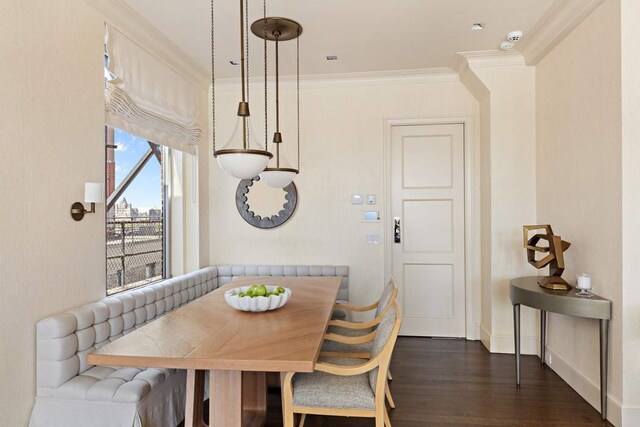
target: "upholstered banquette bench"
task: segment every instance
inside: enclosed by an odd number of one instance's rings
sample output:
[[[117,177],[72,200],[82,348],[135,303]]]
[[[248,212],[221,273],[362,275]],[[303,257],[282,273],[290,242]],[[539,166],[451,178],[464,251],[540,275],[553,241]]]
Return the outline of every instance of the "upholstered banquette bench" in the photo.
[[[185,385],[185,371],[168,369],[93,366],[86,363],[86,356],[92,351],[192,301],[237,278],[245,276],[341,276],[342,282],[338,300],[348,301],[348,266],[269,266],[221,265],[206,268],[142,288],[128,291],[41,320],[36,324],[37,346],[37,384],[36,399],[29,426],[70,427],[176,426],[184,417]]]

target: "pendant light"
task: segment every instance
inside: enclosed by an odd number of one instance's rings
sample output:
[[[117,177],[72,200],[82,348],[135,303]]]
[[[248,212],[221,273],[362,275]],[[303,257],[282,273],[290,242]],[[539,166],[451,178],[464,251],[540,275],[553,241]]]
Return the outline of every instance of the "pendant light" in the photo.
[[[245,74],[245,48],[248,57],[249,50],[248,45],[248,34],[245,34],[245,23],[248,19],[248,4],[245,8],[245,0],[240,0],[240,33],[241,75],[242,97],[238,107],[236,123],[231,137],[225,146],[220,150],[216,150],[215,123],[215,63],[214,22],[214,1],[212,0],[211,5],[212,87],[212,98],[213,156],[217,159],[220,166],[229,174],[240,179],[252,179],[265,169],[273,155],[267,151],[267,146],[261,147],[258,143],[251,125],[249,105],[247,94],[247,88],[249,84],[248,71],[248,60]]]
[[[275,152],[275,167],[267,167],[260,174],[261,181],[272,188],[283,188],[290,185],[299,172],[299,134],[299,80],[300,60],[299,38],[302,33],[302,28],[300,24],[288,18],[266,17],[253,23],[250,30],[257,36],[265,40],[265,58],[266,56],[266,40],[275,42],[275,74],[276,96],[276,130],[273,137],[273,141]],[[288,163],[281,149],[283,139],[280,131],[279,68],[279,42],[296,39],[296,70],[298,145],[298,167],[294,168]]]

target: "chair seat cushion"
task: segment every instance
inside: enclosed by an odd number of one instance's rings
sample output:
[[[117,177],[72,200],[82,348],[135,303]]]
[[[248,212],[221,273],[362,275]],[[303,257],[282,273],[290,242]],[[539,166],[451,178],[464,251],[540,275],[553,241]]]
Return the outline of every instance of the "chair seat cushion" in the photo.
[[[95,366],[69,380],[58,388],[52,390],[50,397],[66,399],[77,399],[91,401],[126,403],[134,403],[138,402],[159,384],[163,382],[171,374],[170,370],[153,368],[143,369],[128,367],[116,368],[100,366]]]
[[[375,410],[375,398],[368,380],[368,373],[352,376],[339,376],[316,371],[312,373],[299,373],[295,374],[292,381],[293,395],[293,402],[294,406],[311,407],[321,407],[345,409]],[[353,365],[363,363],[362,359],[330,358],[322,358],[321,360],[328,363],[343,365]]]

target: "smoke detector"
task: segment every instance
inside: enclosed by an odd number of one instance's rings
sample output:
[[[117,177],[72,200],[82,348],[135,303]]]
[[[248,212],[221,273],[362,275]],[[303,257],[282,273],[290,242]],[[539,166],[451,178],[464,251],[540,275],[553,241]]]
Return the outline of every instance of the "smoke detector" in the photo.
[[[503,41],[500,45],[500,49],[505,50],[511,50],[515,47],[514,43],[507,41]]]
[[[523,32],[521,31],[511,31],[507,36],[507,41],[514,43],[516,43],[521,40],[523,36]]]
[[[485,24],[483,23],[475,23],[471,26],[471,30],[473,31],[477,31],[484,30],[485,26]]]

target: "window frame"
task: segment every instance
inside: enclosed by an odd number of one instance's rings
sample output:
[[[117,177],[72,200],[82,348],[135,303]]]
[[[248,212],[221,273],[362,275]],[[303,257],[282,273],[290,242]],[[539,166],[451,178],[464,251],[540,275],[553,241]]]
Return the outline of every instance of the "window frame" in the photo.
[[[109,149],[115,149],[115,129],[146,140],[150,148],[138,161],[125,178],[128,182],[121,189],[122,183],[116,186],[114,181],[113,199],[111,207],[109,203],[110,195],[105,191],[105,290],[106,296],[113,296],[123,292],[141,288],[166,280],[171,277],[170,264],[170,222],[172,169],[171,164],[171,148],[159,145],[131,133],[125,130],[105,125],[105,188],[107,187],[109,176],[108,164],[109,158]],[[151,159],[151,157],[156,157],[160,164],[162,215],[161,263],[162,273],[159,279],[133,286],[125,284],[115,288],[109,289],[109,275],[108,264],[109,258],[107,250],[107,237],[109,221],[109,212],[123,196],[130,184],[132,184]]]

